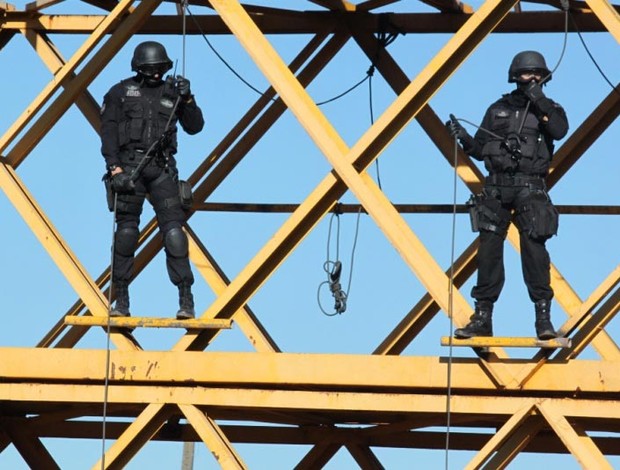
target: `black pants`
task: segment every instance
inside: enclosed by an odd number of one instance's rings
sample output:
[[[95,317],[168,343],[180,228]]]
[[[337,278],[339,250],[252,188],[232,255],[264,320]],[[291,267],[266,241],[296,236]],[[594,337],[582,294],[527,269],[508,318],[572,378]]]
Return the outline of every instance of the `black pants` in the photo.
[[[496,217],[493,222],[499,229],[495,231],[480,228],[480,245],[477,258],[478,262],[478,272],[477,283],[472,290],[472,297],[478,300],[497,302],[505,281],[504,260],[504,241],[513,212],[522,206],[531,197],[534,190],[525,186],[496,186],[486,185],[484,206]],[[548,237],[534,237],[522,228],[517,217],[517,226],[520,230],[520,240],[521,260],[523,276],[530,298],[534,302],[541,300],[551,300],[554,294],[550,284],[550,258],[545,244]]]
[[[155,211],[159,228],[165,240],[165,233],[174,228],[181,228],[186,219],[186,215],[180,204],[177,171],[175,167],[164,168],[153,161],[144,168],[135,184],[135,191],[131,194],[119,194],[118,198],[116,218],[116,232],[126,227],[138,230],[142,208],[146,194],[149,194],[149,200]],[[166,248],[166,264],[169,277],[172,283],[177,286],[182,283],[189,285],[193,284],[194,280],[187,255],[180,258],[171,256]],[[135,251],[129,254],[124,254],[115,249],[114,258],[113,283],[120,282],[128,283],[133,275],[133,271]],[[125,166],[125,171],[131,171],[130,167]]]

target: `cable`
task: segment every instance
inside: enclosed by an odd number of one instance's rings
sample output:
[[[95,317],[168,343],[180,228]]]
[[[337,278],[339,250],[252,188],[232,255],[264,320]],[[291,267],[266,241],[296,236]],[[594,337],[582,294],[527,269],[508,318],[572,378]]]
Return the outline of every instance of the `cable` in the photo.
[[[447,372],[446,420],[446,433],[445,456],[445,469],[448,470],[449,466],[449,453],[451,417],[451,389],[452,385],[451,380],[452,370],[453,348],[452,338],[453,330],[453,302],[455,249],[456,229],[457,197],[457,171],[458,165],[457,154],[458,144],[456,136],[454,139],[454,160],[453,165],[454,169],[453,186],[453,205],[452,218],[451,241],[450,272],[449,278],[448,301],[449,333],[449,350]]]
[[[573,25],[584,48],[589,57],[603,78],[616,93],[620,93],[620,89],[619,91],[616,85],[615,87],[605,74],[593,56],[588,48],[582,35],[572,14],[571,13],[570,17],[572,21]]]
[[[346,290],[342,290],[341,283],[341,278],[342,264],[339,257],[340,245],[340,217],[341,212],[337,205],[335,210],[330,219],[328,230],[327,251],[327,258],[323,265],[323,268],[327,276],[327,280],[320,283],[317,289],[317,301],[319,308],[324,315],[329,316],[334,316],[345,312],[347,306],[346,302],[350,294],[352,283],[354,262],[357,243],[359,232],[359,226],[362,208],[360,208],[357,215],[355,233],[351,252],[348,284]],[[335,300],[333,313],[328,312],[323,306],[320,299],[321,288],[327,284]],[[336,256],[335,260],[331,260],[330,255],[330,251],[332,232],[334,217],[337,221],[336,236]]]
[[[186,18],[187,0],[181,0],[180,5],[182,12],[182,76],[185,77],[186,75],[185,63],[186,53]]]
[[[110,282],[108,294],[108,315],[106,327],[106,362],[105,367],[104,392],[102,418],[102,432],[101,465],[102,470],[105,468],[105,454],[106,432],[107,411],[109,384],[110,362],[110,343],[111,331],[110,324],[111,312],[114,264],[115,240],[116,217],[117,209],[117,193],[114,192],[112,232],[111,257],[110,270]]]
[[[222,63],[244,84],[253,91],[261,96],[265,96],[265,94],[242,77],[215,48],[209,40],[187,5],[187,10],[201,35],[211,50]],[[339,99],[350,93],[369,79],[370,68],[365,77],[345,91],[329,99],[316,103],[317,106],[321,106],[330,103]],[[278,99],[273,97],[269,99],[274,102]]]

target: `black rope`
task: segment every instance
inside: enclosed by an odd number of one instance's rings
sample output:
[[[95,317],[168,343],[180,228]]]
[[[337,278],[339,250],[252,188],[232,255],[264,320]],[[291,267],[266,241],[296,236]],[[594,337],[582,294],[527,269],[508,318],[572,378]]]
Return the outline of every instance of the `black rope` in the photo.
[[[617,86],[613,85],[613,84],[606,75],[596,60],[593,56],[587,45],[577,24],[572,14],[569,15],[571,19],[574,27],[583,46],[587,54],[598,71],[603,78],[616,93],[620,93]]]
[[[186,8],[201,35],[211,50],[222,63],[244,84],[253,91],[261,96],[265,96],[266,95],[238,73],[230,63],[220,54],[209,40],[196,19],[188,7]],[[345,91],[329,99],[316,103],[317,106],[321,106],[335,101],[343,97],[353,91],[367,80],[370,78],[370,68],[365,77]],[[274,102],[278,99],[272,97],[270,100]]]

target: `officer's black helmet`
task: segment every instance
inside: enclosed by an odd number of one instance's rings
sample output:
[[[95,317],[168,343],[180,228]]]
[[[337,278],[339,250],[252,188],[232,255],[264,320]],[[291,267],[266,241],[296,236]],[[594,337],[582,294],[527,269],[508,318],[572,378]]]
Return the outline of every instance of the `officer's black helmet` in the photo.
[[[141,43],[135,48],[131,64],[132,71],[139,71],[141,67],[148,66],[161,66],[160,73],[164,73],[172,68],[172,62],[169,58],[163,45],[154,41],[147,41]]]
[[[546,82],[551,81],[551,72],[547,66],[543,55],[536,51],[523,51],[515,55],[510,66],[508,76],[508,82],[511,83],[517,82],[520,75],[525,72],[531,71],[535,71],[541,74],[543,78],[546,78]]]

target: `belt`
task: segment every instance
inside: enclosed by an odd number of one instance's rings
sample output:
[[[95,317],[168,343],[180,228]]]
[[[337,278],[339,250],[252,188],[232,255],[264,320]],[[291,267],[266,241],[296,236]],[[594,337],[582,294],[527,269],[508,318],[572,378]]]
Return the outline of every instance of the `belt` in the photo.
[[[501,186],[529,186],[542,189],[545,189],[545,177],[538,175],[520,175],[498,174],[491,174],[485,178],[485,184]]]

